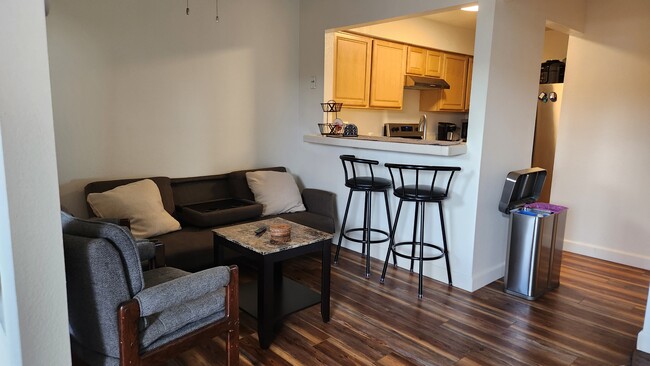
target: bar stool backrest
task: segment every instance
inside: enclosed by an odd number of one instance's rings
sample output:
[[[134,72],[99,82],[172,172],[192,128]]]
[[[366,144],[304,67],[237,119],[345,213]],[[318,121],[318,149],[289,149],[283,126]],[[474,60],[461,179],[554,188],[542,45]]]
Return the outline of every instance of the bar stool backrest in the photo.
[[[342,162],[345,174],[345,181],[348,182],[351,178],[354,182],[359,178],[369,178],[374,185],[375,179],[373,168],[373,165],[377,165],[380,163],[378,161],[358,158],[353,155],[341,155],[340,158]],[[371,176],[368,176],[368,171]],[[359,176],[359,173],[364,174]]]
[[[418,165],[387,163],[385,165],[389,170],[395,195],[409,200],[422,201],[426,200],[437,201],[447,198],[451,182],[455,172],[460,171],[461,167],[438,166]]]

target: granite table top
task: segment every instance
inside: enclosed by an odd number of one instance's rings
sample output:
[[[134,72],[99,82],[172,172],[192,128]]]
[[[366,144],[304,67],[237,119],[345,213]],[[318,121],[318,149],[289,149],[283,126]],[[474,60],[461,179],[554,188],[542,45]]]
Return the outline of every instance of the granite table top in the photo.
[[[334,235],[321,231],[296,223],[280,218],[272,218],[253,222],[218,228],[213,230],[215,234],[241,246],[263,255],[270,254],[311,244],[325,240],[331,240]],[[271,240],[271,236],[268,230],[258,237],[254,232],[261,227],[269,227],[277,224],[286,224],[291,226],[291,237],[289,241],[280,243]]]

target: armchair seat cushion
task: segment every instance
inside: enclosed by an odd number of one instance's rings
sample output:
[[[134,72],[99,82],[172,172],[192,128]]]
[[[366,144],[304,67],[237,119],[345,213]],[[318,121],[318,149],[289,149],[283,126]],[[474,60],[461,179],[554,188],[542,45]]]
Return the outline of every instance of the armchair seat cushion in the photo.
[[[144,271],[143,273],[145,288],[153,287],[158,285],[175,279],[186,276],[188,272],[177,268],[171,267],[161,267],[152,270]]]

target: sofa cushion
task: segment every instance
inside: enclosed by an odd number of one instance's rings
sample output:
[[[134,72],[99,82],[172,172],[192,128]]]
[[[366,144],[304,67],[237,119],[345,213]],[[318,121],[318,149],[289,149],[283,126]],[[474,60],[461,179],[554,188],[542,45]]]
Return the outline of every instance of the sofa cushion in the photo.
[[[255,201],[263,205],[262,216],[273,215],[282,213],[297,212],[306,210],[299,190],[292,175],[286,172],[266,171],[255,171],[246,173],[248,185],[255,197]]]
[[[136,238],[146,238],[181,229],[180,224],[164,208],[160,192],[156,184],[150,178],[139,181],[120,186],[101,193],[92,193],[87,196],[87,200],[95,215],[102,218],[128,218],[131,225],[131,231]]]
[[[158,176],[146,178],[153,181],[158,186],[164,207],[168,213],[173,214],[175,209],[175,205],[174,194],[172,190],[171,180],[169,177]],[[91,193],[99,193],[107,191],[123,185],[142,180],[143,178],[137,178],[133,179],[124,179],[101,181],[91,182],[85,186],[84,191],[85,196],[87,196]],[[88,204],[88,213],[90,216],[94,215],[92,208]]]
[[[228,174],[228,184],[230,189],[230,193],[232,197],[254,201],[255,197],[248,185],[246,175],[247,172],[258,171],[271,171],[286,172],[286,169],[283,167],[272,167],[256,170],[256,169],[235,171]]]

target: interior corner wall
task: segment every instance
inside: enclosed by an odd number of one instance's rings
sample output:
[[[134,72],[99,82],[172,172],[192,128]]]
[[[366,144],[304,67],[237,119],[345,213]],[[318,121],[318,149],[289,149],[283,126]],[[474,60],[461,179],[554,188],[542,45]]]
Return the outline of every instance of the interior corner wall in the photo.
[[[584,33],[571,35],[569,40],[563,102],[558,135],[551,201],[569,207],[564,246],[565,250],[650,270],[650,227],[647,217],[637,209],[647,207],[650,201],[646,192],[650,176],[650,125],[648,121],[650,93],[650,48],[646,37],[650,32],[650,2],[643,0],[628,0],[621,2],[594,0],[588,2]],[[606,70],[612,70],[606,83],[602,83]]]
[[[507,172],[530,167],[534,129],[536,99],[539,76],[539,60],[543,46],[545,18],[537,10],[535,3],[528,2],[492,1],[481,1],[477,27],[481,25],[483,32],[477,31],[477,47],[475,60],[489,65],[484,117],[485,121],[482,134],[483,144],[480,166],[478,208],[474,241],[474,288],[478,288],[503,276],[507,245],[508,217],[497,210]],[[489,54],[489,60],[478,60],[481,54]],[[481,23],[486,19],[492,22],[491,27]],[[480,12],[493,12],[492,18]],[[475,117],[470,109],[470,122]],[[479,44],[488,50],[478,50]],[[484,30],[491,29],[491,34]]]
[[[63,251],[60,220],[51,100],[43,0],[26,0],[4,3],[0,15],[0,52],[3,56],[0,71],[0,209],[0,308],[3,313],[0,317],[0,365],[67,365],[71,364]]]
[[[104,1],[58,0],[52,3],[47,23],[61,203],[76,215],[86,216],[83,187],[92,180],[155,176],[181,177],[225,173],[232,170],[257,167],[271,162],[267,151],[284,151],[283,137],[293,131],[286,121],[296,122],[298,111],[298,0],[260,0],[219,2],[219,22],[215,22],[215,2],[190,1],[190,15],[185,15],[185,3],[154,0],[122,0]]]

